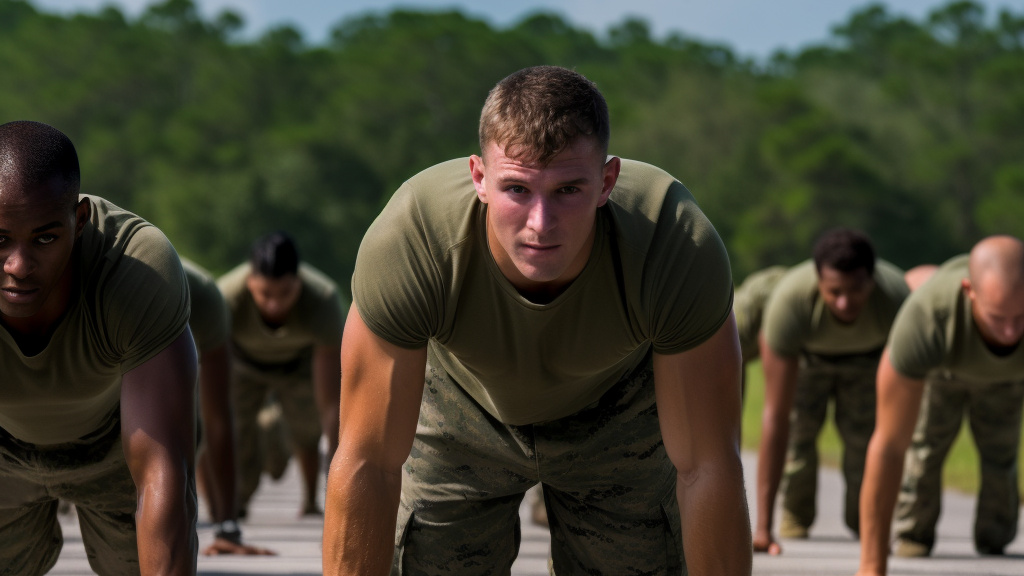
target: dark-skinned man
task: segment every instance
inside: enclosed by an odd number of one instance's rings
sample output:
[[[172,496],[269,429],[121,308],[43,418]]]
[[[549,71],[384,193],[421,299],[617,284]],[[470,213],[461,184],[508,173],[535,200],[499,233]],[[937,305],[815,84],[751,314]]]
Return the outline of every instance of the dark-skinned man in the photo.
[[[179,258],[163,233],[140,218],[96,196],[79,196],[80,172],[75,147],[61,131],[36,122],[13,122],[0,127],[0,389],[0,565],[5,573],[24,575],[44,574],[56,561],[63,541],[56,515],[59,499],[75,504],[90,565],[99,574],[195,574],[197,557],[196,504],[194,477],[196,353],[188,328],[189,295]]]
[[[299,514],[322,514],[317,499],[317,484],[320,467],[319,444],[322,433],[327,435],[329,458],[337,447],[339,408],[340,343],[344,324],[344,308],[335,283],[324,274],[308,264],[301,262],[293,239],[284,232],[273,232],[253,243],[249,261],[220,277],[218,283],[231,311],[231,341],[233,392],[240,484],[240,510],[245,511],[258,486],[266,455],[260,444],[259,412],[269,402],[276,402],[280,407],[289,440],[298,461],[303,481],[303,494]]]
[[[814,245],[813,259],[793,268],[777,285],[768,302],[763,323],[762,360],[766,386],[757,477],[757,514],[754,541],[755,550],[776,554],[782,551],[772,533],[774,503],[785,466],[785,478],[780,535],[785,538],[806,538],[815,517],[818,467],[817,439],[826,417],[829,402],[834,403],[835,422],[843,444],[842,470],[846,486],[844,521],[855,534],[859,531],[858,500],[867,444],[874,426],[875,387],[874,379],[880,355],[896,312],[908,293],[902,271],[885,261],[877,259],[869,238],[856,230],[841,228],[825,232]]]
[[[197,484],[206,500],[214,530],[214,541],[202,551],[206,555],[271,555],[270,550],[244,544],[237,514],[237,488],[235,444],[230,388],[230,359],[227,347],[230,331],[230,314],[226,303],[214,279],[206,270],[189,260],[181,258],[189,288],[191,307],[189,325],[199,356],[200,443],[197,458]]]

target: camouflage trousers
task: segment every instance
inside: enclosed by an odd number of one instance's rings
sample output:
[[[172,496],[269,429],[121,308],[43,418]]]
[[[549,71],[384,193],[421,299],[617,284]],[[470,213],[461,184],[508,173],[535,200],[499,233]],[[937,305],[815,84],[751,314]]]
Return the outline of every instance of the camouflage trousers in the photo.
[[[317,450],[321,433],[320,418],[315,399],[311,374],[308,369],[290,373],[280,373],[256,368],[237,361],[232,364],[232,396],[234,416],[239,489],[239,506],[244,510],[258,487],[263,469],[268,442],[282,442],[282,440],[269,438],[268,434],[281,433],[280,428],[274,427],[267,431],[260,429],[259,415],[269,401],[279,403],[283,417],[286,439],[291,445],[293,450]]]
[[[1015,538],[1019,511],[1018,474],[1018,455],[1024,399],[1024,381],[989,384],[973,384],[956,379],[947,372],[936,372],[928,376],[924,396],[911,447],[906,456],[903,480],[895,515],[895,534],[899,538],[922,544],[930,549],[934,546],[936,526],[940,514],[943,464],[966,416],[980,457],[981,481],[974,527],[974,542],[980,552],[1000,551]]]
[[[19,441],[0,429],[0,574],[21,576],[43,574],[55,565],[63,543],[63,537],[57,517],[58,498],[75,505],[89,564],[96,573],[104,575],[137,575],[140,571],[136,534],[135,515],[137,504],[136,489],[123,454],[120,433],[120,419],[113,416],[103,428],[75,442],[45,447],[40,447]],[[195,539],[195,491],[192,483],[192,532]]]
[[[652,373],[645,367],[618,383],[593,404],[566,418],[533,425],[515,426],[503,424],[487,413],[442,371],[428,367],[416,438],[404,470],[392,575],[508,575],[520,545],[519,507],[526,490],[541,482],[550,525],[552,574],[685,574],[678,507],[675,496],[675,471],[665,452],[658,424]]]
[[[843,445],[841,468],[845,483],[844,518],[846,524],[854,533],[859,533],[859,495],[863,477],[867,446],[874,428],[876,395],[875,380],[880,351],[872,353],[829,357],[805,354],[800,359],[793,409],[791,413],[788,449],[781,490],[783,498],[782,505],[784,513],[790,520],[805,528],[812,526],[816,515],[816,503],[819,459],[817,440],[826,419],[829,402],[833,403],[834,421]]]

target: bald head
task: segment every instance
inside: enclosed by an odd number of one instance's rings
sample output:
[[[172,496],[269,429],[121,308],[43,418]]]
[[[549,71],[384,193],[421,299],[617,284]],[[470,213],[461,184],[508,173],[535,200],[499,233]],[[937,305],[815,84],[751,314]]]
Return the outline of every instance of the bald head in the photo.
[[[969,259],[969,278],[963,280],[963,286],[971,302],[971,312],[981,336],[989,345],[1004,349],[1016,347],[1024,336],[1024,243],[1012,236],[992,236],[981,241],[972,249]]]
[[[80,185],[80,172],[78,158],[74,146],[68,137],[57,129],[43,123],[28,121],[16,121],[0,125],[0,194],[8,186],[16,186],[22,189],[58,190],[72,202],[77,201]]]
[[[1024,243],[1012,236],[1001,235],[986,238],[976,244],[970,253],[969,262],[969,276],[974,289],[979,292],[985,292],[987,287],[997,286],[1003,290],[1018,292],[1024,292]]]

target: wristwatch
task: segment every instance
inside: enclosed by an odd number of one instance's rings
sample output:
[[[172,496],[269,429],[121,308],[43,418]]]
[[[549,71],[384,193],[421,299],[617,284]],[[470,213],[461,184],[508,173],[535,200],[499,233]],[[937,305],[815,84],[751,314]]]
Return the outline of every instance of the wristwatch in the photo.
[[[215,538],[223,539],[231,542],[235,544],[241,544],[241,537],[242,533],[238,524],[235,519],[229,519],[218,523],[214,523]]]

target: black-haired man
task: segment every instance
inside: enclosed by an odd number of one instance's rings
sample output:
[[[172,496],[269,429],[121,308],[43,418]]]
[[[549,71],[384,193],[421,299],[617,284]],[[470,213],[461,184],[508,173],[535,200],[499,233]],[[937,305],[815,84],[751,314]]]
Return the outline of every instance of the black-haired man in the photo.
[[[762,357],[766,386],[758,469],[757,512],[754,549],[776,554],[781,551],[772,534],[773,507],[785,461],[785,481],[781,535],[790,538],[806,538],[815,516],[818,463],[816,442],[830,402],[834,402],[834,417],[844,448],[842,468],[846,485],[845,523],[855,533],[859,530],[858,499],[867,444],[874,426],[875,396],[874,376],[880,354],[896,312],[909,292],[900,269],[877,257],[869,239],[858,231],[842,228],[826,231],[815,244],[812,259],[794,267],[779,281],[768,302],[764,317]]]
[[[162,233],[139,217],[97,197],[79,196],[80,174],[75,148],[66,136],[50,126],[33,122],[13,122],[0,126],[0,443],[0,565],[6,574],[42,574],[55,564],[62,542],[57,517],[58,498],[76,505],[90,564],[100,574],[194,574],[197,552],[194,459],[194,388],[196,377],[195,346],[188,330],[189,296],[179,258]]]
[[[304,494],[299,514],[320,514],[316,488],[319,469],[319,443],[322,433],[327,435],[329,456],[333,454],[338,442],[338,379],[340,372],[340,345],[344,322],[344,308],[335,283],[324,274],[300,260],[294,240],[284,232],[274,232],[259,239],[253,244],[249,260],[220,278],[218,284],[231,310],[232,387],[238,449],[240,488],[240,510],[245,511],[248,502],[257,489],[263,466],[263,455],[259,443],[258,414],[271,398],[280,406],[304,482]]]

